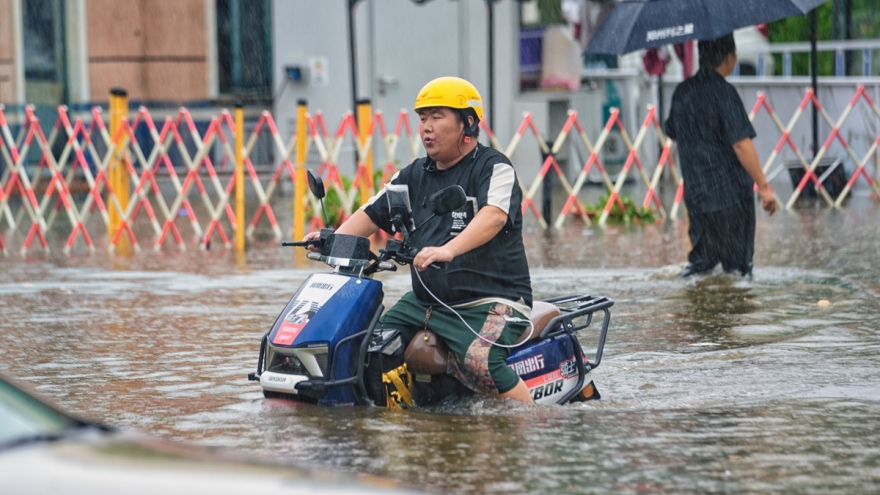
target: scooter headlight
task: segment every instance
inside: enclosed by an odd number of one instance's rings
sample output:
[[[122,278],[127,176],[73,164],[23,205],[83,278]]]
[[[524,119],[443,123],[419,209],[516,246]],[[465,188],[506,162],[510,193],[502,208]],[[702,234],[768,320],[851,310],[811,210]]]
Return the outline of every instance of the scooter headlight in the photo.
[[[284,374],[306,376],[311,378],[326,377],[329,375],[328,363],[328,348],[325,344],[313,347],[289,349],[281,351],[270,352],[271,356],[266,371]]]
[[[314,359],[315,357],[316,362],[320,369],[323,376],[328,376],[329,372],[328,367],[328,355],[327,350],[328,349],[324,348],[322,353],[318,353],[314,354]]]
[[[271,362],[267,368],[267,371],[287,374],[308,375],[309,374],[306,368],[298,357],[294,355],[283,354],[275,352]]]

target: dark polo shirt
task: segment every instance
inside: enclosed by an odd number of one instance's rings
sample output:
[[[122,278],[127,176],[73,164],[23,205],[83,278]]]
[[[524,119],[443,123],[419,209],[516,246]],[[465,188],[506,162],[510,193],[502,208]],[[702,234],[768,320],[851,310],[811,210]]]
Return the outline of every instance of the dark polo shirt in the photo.
[[[753,195],[753,181],[739,161],[731,145],[745,138],[754,138],[756,134],[736,89],[714,70],[702,68],[697,74],[678,85],[673,95],[670,114],[665,126],[666,133],[677,141],[684,184],[686,206],[692,213],[704,213],[723,210]]]
[[[411,236],[411,244],[417,247],[442,246],[464,230],[481,208],[492,205],[507,213],[508,223],[488,242],[455,258],[441,270],[429,269],[418,273],[426,286],[447,305],[462,304],[486,298],[501,298],[516,302],[521,300],[531,308],[532,298],[529,270],[522,237],[522,192],[514,169],[505,154],[479,144],[476,149],[447,170],[438,170],[434,161],[427,157],[420,158],[396,173],[390,183],[408,185],[414,223],[418,227]],[[465,207],[451,214],[428,219],[432,215],[427,199],[436,192],[455,183],[463,188],[469,201]],[[391,232],[390,217],[384,188],[362,208],[375,224],[387,232]],[[417,277],[415,269],[411,268],[413,290],[421,304],[436,305],[434,298],[426,291]]]

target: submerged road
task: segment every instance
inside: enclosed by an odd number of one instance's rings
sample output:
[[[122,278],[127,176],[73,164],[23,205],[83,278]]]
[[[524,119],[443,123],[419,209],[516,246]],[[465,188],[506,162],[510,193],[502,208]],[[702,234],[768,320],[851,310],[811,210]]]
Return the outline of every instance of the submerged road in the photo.
[[[254,244],[243,263],[230,251],[140,253],[131,257],[107,256],[0,259],[0,372],[30,386],[44,397],[88,418],[177,440],[296,460],[307,465],[359,471],[404,480],[438,493],[817,493],[871,493],[880,490],[880,297],[880,206],[866,198],[854,198],[847,210],[805,209],[759,216],[754,281],[742,281],[720,274],[685,280],[675,278],[688,248],[685,223],[586,230],[572,225],[561,232],[528,231],[526,239],[536,298],[583,291],[615,299],[603,364],[594,372],[602,401],[563,407],[542,407],[479,399],[405,414],[374,408],[319,408],[263,399],[259,386],[245,378],[255,368],[260,339],[302,281],[325,265],[295,263],[290,249]],[[389,303],[409,288],[407,274],[383,275]],[[593,334],[585,330],[582,339],[587,347]]]

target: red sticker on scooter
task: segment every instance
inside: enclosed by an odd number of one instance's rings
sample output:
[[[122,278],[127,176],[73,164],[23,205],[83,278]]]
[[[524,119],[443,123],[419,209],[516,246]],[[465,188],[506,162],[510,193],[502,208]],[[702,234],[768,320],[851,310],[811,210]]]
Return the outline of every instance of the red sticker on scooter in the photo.
[[[307,313],[301,314],[296,314],[290,313],[285,319],[273,340],[273,344],[282,345],[291,345],[304,327],[308,322],[311,315]]]

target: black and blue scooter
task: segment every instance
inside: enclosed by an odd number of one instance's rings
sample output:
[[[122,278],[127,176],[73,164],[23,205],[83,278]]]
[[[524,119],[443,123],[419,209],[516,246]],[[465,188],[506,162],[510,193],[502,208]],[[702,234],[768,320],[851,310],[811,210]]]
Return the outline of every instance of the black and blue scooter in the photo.
[[[388,184],[385,191],[395,231],[401,235],[389,239],[378,255],[372,252],[369,239],[351,235],[335,234],[332,229],[322,229],[320,237],[311,241],[285,242],[283,246],[318,246],[321,252],[310,252],[308,257],[333,267],[333,272],[313,273],[299,288],[261,341],[257,370],[249,375],[250,380],[259,381],[266,398],[277,397],[321,405],[374,405],[405,408],[428,405],[452,396],[472,393],[447,372],[448,352],[442,342],[429,331],[421,331],[405,349],[398,330],[376,330],[377,321],[384,311],[382,282],[371,278],[376,272],[397,270],[397,265],[411,264],[419,249],[408,242],[414,228],[407,188]],[[531,316],[532,328],[523,335],[507,359],[507,364],[527,383],[535,402],[542,404],[560,404],[601,398],[593,380],[592,372],[601,362],[613,301],[605,296],[571,295],[534,302]],[[467,199],[461,186],[450,186],[429,199],[434,217],[448,214],[464,205]],[[596,312],[602,316],[588,357],[578,338],[580,332],[590,327]],[[310,191],[322,202],[325,191],[320,177],[308,170]]]

